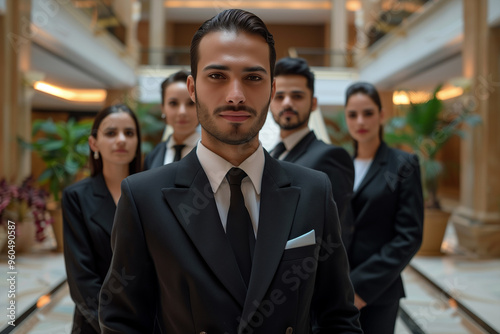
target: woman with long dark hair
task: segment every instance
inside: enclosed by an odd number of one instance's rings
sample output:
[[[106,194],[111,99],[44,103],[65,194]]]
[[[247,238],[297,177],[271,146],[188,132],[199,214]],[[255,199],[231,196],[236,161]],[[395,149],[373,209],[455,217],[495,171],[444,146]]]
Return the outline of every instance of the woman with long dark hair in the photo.
[[[196,131],[199,124],[196,111],[196,107],[189,94],[186,83],[190,73],[186,71],[182,70],[172,74],[163,81],[161,85],[162,101],[162,118],[173,128],[173,132],[164,142],[160,142],[145,158],[144,166],[144,170],[162,166],[168,163],[174,162],[179,160],[189,153],[197,144],[200,137],[200,133]]]
[[[423,203],[419,164],[417,156],[387,146],[383,140],[383,126],[384,115],[379,94],[373,85],[365,82],[359,82],[351,85],[346,92],[345,114],[349,133],[354,140],[355,148],[354,162],[355,172],[354,191],[351,203],[354,216],[354,222],[349,240],[344,240],[349,259],[351,271],[350,277],[355,291],[355,304],[360,310],[360,320],[363,331],[368,334],[377,333],[384,334],[393,333],[399,306],[399,301],[405,294],[400,274],[420,247],[423,228]]]
[[[100,333],[97,311],[99,292],[109,267],[112,255],[110,239],[116,205],[121,195],[120,184],[125,177],[140,171],[141,159],[139,124],[133,111],[125,105],[118,104],[106,108],[98,113],[94,121],[89,139],[90,152],[91,176],[66,188],[63,194],[62,201],[64,228],[64,253],[68,282],[71,296],[76,305],[74,315],[72,333]]]

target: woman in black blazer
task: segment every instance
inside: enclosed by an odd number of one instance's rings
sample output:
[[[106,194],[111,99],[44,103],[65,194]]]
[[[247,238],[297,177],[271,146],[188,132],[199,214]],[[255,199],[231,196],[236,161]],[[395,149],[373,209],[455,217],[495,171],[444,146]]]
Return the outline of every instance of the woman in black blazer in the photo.
[[[351,202],[354,218],[354,225],[351,229],[349,240],[345,241],[351,269],[351,279],[355,292],[355,304],[360,310],[360,318],[361,326],[365,334],[379,333],[384,334],[393,333],[399,306],[399,299],[405,296],[402,279],[400,274],[420,247],[423,228],[423,203],[419,164],[417,156],[387,146],[382,140],[382,124],[384,115],[379,95],[374,86],[368,83],[359,82],[352,85],[347,89],[345,110],[347,126],[350,134],[354,140],[356,149],[354,158],[355,172],[354,192]]]
[[[133,112],[127,106],[118,104],[108,107],[98,113],[94,121],[89,139],[91,168],[91,176],[66,188],[63,193],[62,202],[64,229],[64,252],[67,277],[71,296],[75,304],[75,308],[72,333],[101,333],[97,316],[98,298],[100,289],[108,270],[112,255],[110,243],[110,237],[116,206],[121,194],[120,185],[122,180],[129,175],[139,171],[141,166],[140,131],[137,119]]]
[[[179,160],[186,155],[196,146],[201,134],[196,131],[199,123],[197,116],[195,103],[192,101],[187,88],[187,79],[190,73],[182,70],[172,74],[163,81],[161,85],[162,99],[162,118],[172,127],[173,132],[166,140],[161,142],[145,157],[144,166],[144,170],[162,166],[166,164]]]

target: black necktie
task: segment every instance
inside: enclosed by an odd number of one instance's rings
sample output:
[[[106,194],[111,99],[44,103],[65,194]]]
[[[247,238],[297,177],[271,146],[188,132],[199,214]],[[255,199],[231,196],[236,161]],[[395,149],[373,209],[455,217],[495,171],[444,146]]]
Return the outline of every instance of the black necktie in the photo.
[[[187,145],[182,144],[180,145],[174,145],[173,147],[175,150],[174,162],[177,161],[181,160],[182,156],[182,149]]]
[[[276,159],[279,159],[280,155],[287,150],[283,142],[279,142],[272,151],[272,157]]]
[[[231,168],[226,176],[230,186],[230,206],[227,218],[226,234],[233,250],[243,279],[248,286],[251,271],[252,259],[252,255],[251,247],[256,243],[251,220],[248,212],[245,206],[244,198],[241,189],[241,183],[246,174],[241,168]]]

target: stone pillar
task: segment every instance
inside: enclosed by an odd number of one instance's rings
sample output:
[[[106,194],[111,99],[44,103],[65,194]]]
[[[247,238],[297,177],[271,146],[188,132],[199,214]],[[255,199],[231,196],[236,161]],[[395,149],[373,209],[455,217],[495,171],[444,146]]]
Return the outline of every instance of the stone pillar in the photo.
[[[330,40],[331,38],[330,46],[332,53],[331,55],[330,66],[335,67],[345,67],[346,61],[346,56],[348,41],[348,32],[347,11],[345,6],[346,0],[332,0],[331,16],[330,23]]]
[[[31,152],[21,148],[17,141],[18,137],[26,141],[31,141],[31,100],[33,92],[29,78],[31,35],[30,24],[31,0],[5,0],[6,12],[0,16],[0,41],[2,45],[0,53],[0,71],[2,75],[0,81],[0,121],[1,125],[0,146],[0,154],[2,158],[0,164],[0,178],[4,177],[12,182],[19,182],[31,173]]]
[[[163,0],[150,0],[149,17],[149,65],[163,65],[165,57],[164,53],[160,51],[165,48],[165,28],[166,26],[165,9],[163,5]]]
[[[488,0],[463,0],[464,8],[464,38],[462,51],[463,65],[463,75],[471,81],[471,91],[470,100],[475,107],[474,112],[481,116],[482,120],[481,124],[472,128],[466,127],[466,135],[461,144],[460,206],[453,212],[451,220],[454,224],[457,234],[459,245],[479,256],[500,256],[500,175],[498,171],[500,164],[500,134],[498,130],[500,126],[500,117],[498,111],[500,104],[500,80],[498,60],[500,55],[500,29],[489,28],[487,22],[487,6]]]
[[[124,1],[116,1],[112,3],[113,10],[123,24],[126,28],[125,45],[126,43],[127,53],[132,56],[134,60],[138,63],[139,61],[139,53],[140,45],[137,40],[137,31],[138,21],[140,20],[141,8],[141,3],[137,0],[128,0]]]

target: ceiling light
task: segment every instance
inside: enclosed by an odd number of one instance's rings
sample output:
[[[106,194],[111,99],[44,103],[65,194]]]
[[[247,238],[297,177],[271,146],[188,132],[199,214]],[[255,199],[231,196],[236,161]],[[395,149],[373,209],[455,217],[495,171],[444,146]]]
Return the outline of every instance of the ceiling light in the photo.
[[[105,89],[72,89],[59,87],[47,83],[42,81],[38,81],[34,83],[34,89],[45,93],[51,95],[67,100],[75,102],[87,102],[91,103],[104,102],[107,94]]]
[[[358,0],[347,0],[347,2],[345,4],[345,8],[349,11],[350,11],[354,12],[360,10],[362,6],[360,1]]]
[[[406,105],[412,103],[424,103],[432,98],[432,94],[428,92],[420,91],[395,91],[393,94],[393,105]],[[442,100],[446,100],[457,97],[463,94],[464,90],[460,87],[449,86],[441,89],[436,95],[438,99]]]
[[[289,9],[298,10],[331,9],[331,1],[285,1],[287,2],[242,0],[238,2],[238,8],[267,9]],[[163,6],[170,8],[214,8],[223,7],[224,2],[220,1],[186,0],[166,0]],[[227,8],[231,8],[230,2],[227,3]]]

